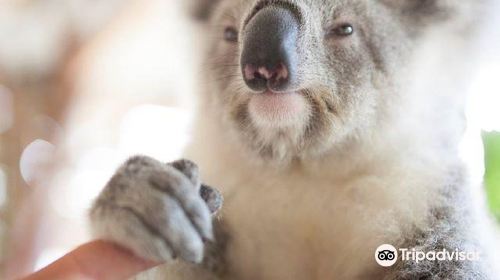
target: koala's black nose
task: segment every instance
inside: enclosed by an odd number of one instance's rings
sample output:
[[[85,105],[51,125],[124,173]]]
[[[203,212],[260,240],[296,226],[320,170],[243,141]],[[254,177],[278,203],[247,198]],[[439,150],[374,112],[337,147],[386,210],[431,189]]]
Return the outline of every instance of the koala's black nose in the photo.
[[[263,91],[267,89],[275,91],[286,91],[294,82],[296,78],[297,58],[297,44],[299,29],[299,20],[296,14],[291,10],[287,8],[279,6],[267,6],[256,13],[248,22],[244,28],[243,37],[243,47],[241,57],[241,66],[244,79],[249,88],[255,91]]]

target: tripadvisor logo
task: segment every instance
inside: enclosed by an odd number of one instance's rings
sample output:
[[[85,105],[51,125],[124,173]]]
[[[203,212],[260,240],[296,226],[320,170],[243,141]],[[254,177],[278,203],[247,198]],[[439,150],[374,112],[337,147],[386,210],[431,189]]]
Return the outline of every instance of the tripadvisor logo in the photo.
[[[398,260],[399,255],[402,261],[410,261],[418,263],[424,261],[476,261],[480,259],[480,255],[479,252],[471,252],[461,251],[457,249],[451,251],[444,249],[437,251],[430,251],[426,252],[418,250],[414,248],[410,249],[405,248],[401,248],[398,250],[393,246],[389,244],[385,244],[378,247],[375,252],[375,259],[378,264],[384,267],[389,267],[394,265]]]
[[[378,264],[384,267],[389,267],[393,265],[397,262],[398,254],[398,253],[395,247],[391,245],[387,244],[383,244],[376,249],[375,254],[375,259]]]

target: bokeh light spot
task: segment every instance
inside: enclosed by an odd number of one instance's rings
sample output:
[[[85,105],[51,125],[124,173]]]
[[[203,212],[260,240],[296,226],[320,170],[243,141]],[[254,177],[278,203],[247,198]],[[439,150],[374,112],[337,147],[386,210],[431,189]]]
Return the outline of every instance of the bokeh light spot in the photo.
[[[24,150],[21,156],[20,161],[20,171],[23,178],[28,185],[30,185],[37,181],[43,173],[43,171],[45,168],[51,161],[54,157],[55,151],[55,146],[49,142],[41,139],[37,139],[28,145]]]

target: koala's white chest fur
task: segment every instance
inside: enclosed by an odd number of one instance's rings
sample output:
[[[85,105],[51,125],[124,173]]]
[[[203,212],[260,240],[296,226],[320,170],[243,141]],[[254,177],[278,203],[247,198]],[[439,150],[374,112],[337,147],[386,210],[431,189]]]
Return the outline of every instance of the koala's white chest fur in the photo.
[[[225,197],[221,218],[228,227],[230,238],[227,255],[230,274],[239,279],[369,279],[381,269],[376,263],[374,257],[375,250],[379,245],[396,240],[401,236],[401,229],[410,223],[424,223],[422,214],[428,206],[424,196],[416,192],[426,185],[402,170],[400,176],[391,176],[399,172],[388,166],[388,174],[360,174],[351,178],[340,179],[325,172],[324,176],[317,174],[289,173],[285,176],[270,174],[246,172],[235,166],[234,170],[223,172],[228,176],[215,176],[222,171],[211,170],[204,175],[207,180],[222,190]]]
[[[372,211],[366,211],[365,206],[348,203],[356,199],[356,193],[345,193],[344,199],[338,199],[336,192],[324,190],[336,188],[335,184],[329,185],[324,182],[303,182],[290,180],[279,182],[250,185],[245,186],[228,198],[222,216],[232,231],[228,255],[231,269],[242,279],[326,279],[341,275],[353,276],[359,272],[375,265],[374,259],[366,259],[366,251],[373,251],[377,238],[373,228],[367,225],[371,219],[378,219],[370,214],[366,217]]]

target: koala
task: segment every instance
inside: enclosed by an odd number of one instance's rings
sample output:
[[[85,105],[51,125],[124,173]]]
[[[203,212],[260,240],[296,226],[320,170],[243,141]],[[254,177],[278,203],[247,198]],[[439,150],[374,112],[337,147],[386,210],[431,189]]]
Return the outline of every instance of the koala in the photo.
[[[139,277],[156,279],[495,279],[493,245],[493,229],[488,216],[481,206],[480,187],[474,183],[459,155],[459,144],[464,131],[464,90],[474,54],[474,43],[486,1],[404,0],[200,0],[189,3],[206,36],[197,38],[205,53],[203,82],[198,97],[197,116],[193,125],[193,138],[184,155],[188,159],[166,164],[144,156],[133,157],[119,169],[96,200],[90,212],[91,226],[96,237],[115,242],[130,249],[138,255],[165,264]],[[390,267],[379,266],[375,260],[376,250],[382,243],[425,252],[441,250],[479,252],[480,260],[420,261],[400,259]]]

